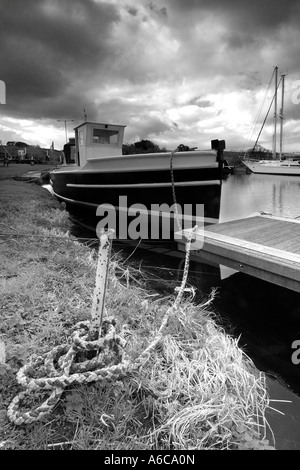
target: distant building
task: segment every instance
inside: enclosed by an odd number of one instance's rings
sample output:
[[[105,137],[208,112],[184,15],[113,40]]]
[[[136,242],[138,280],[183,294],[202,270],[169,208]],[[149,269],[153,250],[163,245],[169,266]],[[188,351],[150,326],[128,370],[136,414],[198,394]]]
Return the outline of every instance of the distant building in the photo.
[[[62,163],[62,151],[56,150],[54,148],[54,143],[52,143],[51,147],[48,149],[37,146],[27,144],[27,143],[15,141],[9,141],[4,145],[0,145],[0,160],[2,161],[7,154],[10,158],[12,163],[46,163],[57,164]]]
[[[65,158],[65,162],[66,164],[75,163],[75,138],[69,138],[69,142],[64,145],[63,151]]]

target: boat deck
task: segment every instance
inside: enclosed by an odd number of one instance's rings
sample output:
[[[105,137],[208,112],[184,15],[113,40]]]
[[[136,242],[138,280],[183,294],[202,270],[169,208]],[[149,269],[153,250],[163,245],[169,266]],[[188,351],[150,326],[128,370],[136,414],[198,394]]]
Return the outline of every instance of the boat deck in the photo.
[[[203,238],[203,248],[191,251],[191,257],[223,265],[295,291],[300,292],[300,220],[261,215],[251,217],[213,225],[205,228],[204,235],[199,232],[197,239]],[[178,245],[179,250],[184,250],[184,244],[180,241]]]

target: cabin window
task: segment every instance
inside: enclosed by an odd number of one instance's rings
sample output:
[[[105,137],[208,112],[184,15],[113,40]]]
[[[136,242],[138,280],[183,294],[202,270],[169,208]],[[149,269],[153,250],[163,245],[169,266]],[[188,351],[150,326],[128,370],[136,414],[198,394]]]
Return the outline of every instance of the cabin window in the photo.
[[[84,145],[84,134],[83,130],[80,130],[79,133],[79,145],[82,146]]]
[[[118,141],[118,130],[101,129],[95,128],[93,130],[93,135],[92,139],[93,143],[96,143],[110,145],[117,145]]]

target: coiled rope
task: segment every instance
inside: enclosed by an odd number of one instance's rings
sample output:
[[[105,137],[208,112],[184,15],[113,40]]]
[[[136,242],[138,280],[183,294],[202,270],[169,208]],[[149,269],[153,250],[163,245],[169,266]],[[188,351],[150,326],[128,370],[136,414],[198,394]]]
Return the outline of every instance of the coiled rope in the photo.
[[[43,356],[32,356],[28,364],[22,367],[17,374],[17,382],[26,389],[21,392],[13,399],[8,408],[7,414],[9,419],[16,425],[29,424],[40,420],[49,415],[59,401],[66,386],[77,384],[85,384],[98,381],[105,383],[120,380],[133,371],[138,371],[149,359],[153,350],[161,340],[163,336],[170,317],[178,308],[183,296],[188,275],[191,238],[195,235],[192,229],[187,245],[184,270],[181,285],[173,305],[167,309],[155,338],[133,363],[125,351],[126,342],[122,336],[122,328],[120,336],[116,332],[116,320],[111,317],[104,320],[99,329],[95,332],[95,321],[100,316],[95,314],[90,322],[80,322],[75,325],[71,340],[71,345],[66,344],[57,346]],[[49,396],[41,405],[31,408],[28,412],[20,409],[23,402],[49,392]],[[99,292],[94,297],[94,303],[99,303]],[[104,263],[99,254],[98,261],[98,267]],[[107,265],[106,270],[104,284],[106,286]],[[103,304],[105,291],[102,291],[103,299]],[[87,356],[95,355],[91,359]]]

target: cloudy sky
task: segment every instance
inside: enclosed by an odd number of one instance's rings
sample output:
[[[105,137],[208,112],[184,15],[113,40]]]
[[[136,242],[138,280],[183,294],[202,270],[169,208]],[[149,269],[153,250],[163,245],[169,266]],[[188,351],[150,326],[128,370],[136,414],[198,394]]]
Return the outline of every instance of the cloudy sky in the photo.
[[[0,79],[6,84],[6,104],[0,104],[0,139],[5,143],[9,140],[18,140],[49,147],[52,141],[59,150],[65,142],[64,122],[57,120],[67,120],[68,137],[72,137],[72,128],[83,121],[85,108],[88,121],[126,124],[125,143],[148,139],[171,150],[181,143],[208,149],[212,138],[226,139],[227,149],[244,149],[255,140],[269,104],[273,89],[266,95],[273,68],[278,65],[280,72],[286,74],[284,141],[286,151],[300,151],[300,60],[300,0],[40,0],[0,0]],[[271,121],[263,132],[260,144],[272,148],[273,125]]]

